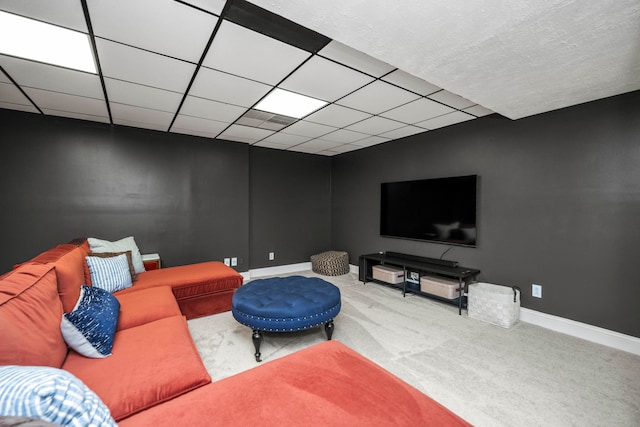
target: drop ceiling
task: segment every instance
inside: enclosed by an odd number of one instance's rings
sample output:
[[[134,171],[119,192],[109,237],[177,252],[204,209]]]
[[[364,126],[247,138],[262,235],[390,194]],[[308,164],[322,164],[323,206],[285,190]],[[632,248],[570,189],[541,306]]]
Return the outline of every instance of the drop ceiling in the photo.
[[[592,2],[566,1],[526,2],[395,1],[331,0],[324,1],[212,0],[89,0],[23,1],[0,0],[0,10],[86,33],[92,38],[99,71],[97,75],[0,54],[0,108],[178,133],[239,142],[264,147],[332,156],[475,119],[496,112],[513,119],[640,89],[640,2],[627,0]],[[324,100],[328,105],[298,120],[266,114],[253,109],[274,87]]]

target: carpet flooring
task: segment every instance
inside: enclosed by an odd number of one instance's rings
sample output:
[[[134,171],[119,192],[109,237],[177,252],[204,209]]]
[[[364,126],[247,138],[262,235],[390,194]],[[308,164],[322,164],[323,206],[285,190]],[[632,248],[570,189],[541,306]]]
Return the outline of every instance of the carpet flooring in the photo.
[[[400,290],[373,283],[363,285],[353,273],[335,277],[319,276],[309,270],[295,274],[311,277],[321,277],[339,287],[342,295],[342,310],[336,318],[333,339],[341,341],[417,388],[476,426],[640,426],[640,356],[628,353],[521,322],[507,329],[468,318],[465,312],[460,316],[456,307],[411,294],[403,298]],[[255,361],[250,329],[237,323],[229,312],[188,321],[190,330],[207,369],[215,381],[260,365]],[[266,333],[261,348],[263,364],[326,339],[323,327],[295,333]]]

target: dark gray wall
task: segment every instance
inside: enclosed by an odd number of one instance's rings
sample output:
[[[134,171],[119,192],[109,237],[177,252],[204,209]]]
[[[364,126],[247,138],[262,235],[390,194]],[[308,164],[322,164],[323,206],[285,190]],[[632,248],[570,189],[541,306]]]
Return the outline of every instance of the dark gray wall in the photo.
[[[624,95],[515,121],[491,116],[333,158],[332,247],[349,251],[353,265],[360,254],[390,250],[437,258],[449,247],[444,245],[379,237],[379,194],[381,182],[472,174],[480,175],[478,248],[455,247],[444,257],[482,270],[481,281],[520,286],[523,290],[522,305],[532,309],[640,337],[640,318],[637,307],[640,299],[640,274],[633,268],[640,252],[640,92]],[[543,299],[531,298],[531,283],[543,285]]]
[[[0,123],[2,131],[0,181],[3,207],[0,211],[0,227],[3,243],[0,250],[0,271],[7,271],[15,263],[22,262],[55,245],[83,235],[113,240],[132,235],[143,253],[159,252],[164,266],[235,257],[239,259],[238,271],[246,271],[255,267],[251,261],[251,253],[264,254],[264,248],[275,248],[279,255],[273,265],[308,261],[308,254],[319,248],[328,249],[330,216],[329,204],[330,158],[262,149],[255,156],[249,153],[255,149],[245,144],[30,114],[0,109]],[[288,228],[315,230],[304,235],[290,233]],[[250,168],[256,168],[253,181],[257,187],[250,191]],[[255,234],[251,240],[257,249],[252,250],[250,244],[250,228]],[[250,211],[259,215],[250,221]],[[255,266],[265,266],[261,258]],[[256,208],[250,209],[254,197]]]
[[[300,153],[282,151],[255,147],[251,151],[251,177],[250,181],[251,203],[251,252],[252,268],[308,262],[311,255],[330,249],[331,203],[330,190],[331,158],[323,156],[311,156]],[[267,258],[270,251],[275,253],[275,260],[271,261]]]

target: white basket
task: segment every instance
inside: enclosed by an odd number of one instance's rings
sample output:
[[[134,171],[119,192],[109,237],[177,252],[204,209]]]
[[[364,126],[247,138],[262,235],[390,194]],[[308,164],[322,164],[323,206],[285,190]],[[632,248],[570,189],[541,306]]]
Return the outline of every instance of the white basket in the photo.
[[[468,285],[468,317],[487,322],[506,328],[511,327],[519,319],[520,307],[520,290],[515,287],[510,287],[487,283],[478,282]]]

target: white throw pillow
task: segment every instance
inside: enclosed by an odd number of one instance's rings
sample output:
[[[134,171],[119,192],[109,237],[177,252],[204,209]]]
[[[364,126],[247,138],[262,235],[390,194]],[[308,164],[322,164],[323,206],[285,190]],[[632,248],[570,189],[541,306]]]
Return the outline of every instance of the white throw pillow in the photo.
[[[100,253],[111,252],[120,252],[131,251],[132,257],[132,262],[136,273],[140,273],[145,272],[145,270],[140,251],[136,244],[133,235],[114,242],[113,242],[90,237],[88,240],[89,245],[92,252]]]

